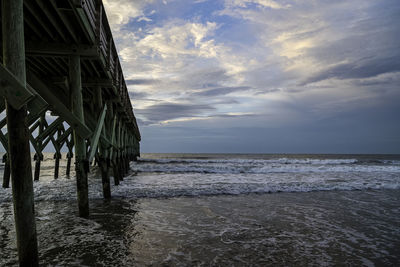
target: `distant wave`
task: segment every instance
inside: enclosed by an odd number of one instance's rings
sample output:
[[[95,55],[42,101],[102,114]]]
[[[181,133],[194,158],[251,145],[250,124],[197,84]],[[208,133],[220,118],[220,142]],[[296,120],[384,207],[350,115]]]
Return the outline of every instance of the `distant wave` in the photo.
[[[360,162],[356,159],[313,159],[309,158],[301,159],[281,158],[273,159],[242,159],[238,158],[224,159],[175,159],[141,159],[138,161],[143,163],[166,164],[176,164],[199,163],[221,163],[219,164],[228,163],[251,164],[270,164],[274,163],[285,164],[315,164],[319,165],[324,164],[324,165],[329,164],[352,164]]]
[[[171,173],[175,172],[180,173],[188,172],[199,173],[247,173],[252,174],[262,173],[266,174],[271,173],[282,173],[286,172],[295,173],[312,173],[335,172],[400,172],[400,161],[378,160],[339,159],[313,159],[309,158],[301,159],[278,158],[276,159],[155,159],[142,159],[134,166],[134,170],[138,172],[162,172]]]
[[[131,174],[118,186],[112,186],[112,195],[115,197],[130,198],[195,196],[208,195],[230,195],[258,193],[295,192],[328,191],[339,190],[400,189],[400,161],[381,159],[362,159],[350,158],[346,159],[306,158],[283,158],[260,159],[242,158],[210,158],[204,159],[186,158],[140,159],[139,162],[131,163]],[[34,183],[35,201],[52,200],[76,200],[76,184],[75,179],[66,179],[62,176],[57,180],[53,180],[53,165],[46,165],[42,167],[41,181]],[[102,199],[102,185],[97,172],[91,172],[89,182],[89,194],[91,199]],[[0,201],[11,201],[12,197],[11,189],[0,188]],[[65,173],[63,169],[59,173]]]

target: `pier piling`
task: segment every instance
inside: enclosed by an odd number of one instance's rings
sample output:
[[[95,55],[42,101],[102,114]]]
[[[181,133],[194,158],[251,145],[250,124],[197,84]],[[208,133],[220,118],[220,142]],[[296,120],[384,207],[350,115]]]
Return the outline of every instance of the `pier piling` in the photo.
[[[15,225],[17,240],[17,247],[20,266],[38,266],[38,255],[36,229],[34,213],[33,184],[32,178],[30,149],[29,142],[30,134],[26,119],[27,119],[27,106],[23,105],[19,110],[15,108],[6,100],[7,125],[8,135],[8,149],[10,160]],[[23,86],[26,86],[25,50],[24,31],[23,0],[2,0],[3,62],[4,66],[16,77]]]
[[[105,199],[107,199],[111,198],[111,189],[110,184],[109,169],[107,161],[107,149],[105,148],[105,144],[101,141],[100,140],[100,145],[98,150],[99,152],[98,165],[100,168],[102,177],[103,195]],[[98,108],[97,110],[100,115],[104,107],[106,109],[106,105],[105,104],[103,108],[102,93],[101,88],[102,87],[98,86],[95,88],[96,102]],[[101,127],[101,132],[105,135],[105,126]],[[99,118],[100,121],[103,118]]]
[[[78,200],[79,216],[84,217],[89,217],[88,187],[87,175],[88,169],[88,162],[86,156],[86,143],[84,137],[83,139],[75,129],[73,132],[74,136],[75,150],[75,164],[77,187],[77,196]],[[69,59],[69,73],[72,104],[72,112],[84,125],[83,101],[82,94],[81,73],[81,69],[80,56],[76,55],[72,55]]]
[[[67,161],[66,172],[66,176],[68,177],[70,176],[70,172],[71,160],[73,156],[73,152],[72,154],[71,149],[67,154]]]
[[[3,162],[5,163],[3,177],[3,185],[2,183],[3,188],[9,188],[10,180],[11,171],[10,170],[10,163],[8,153],[5,153],[3,157]]]
[[[34,181],[38,181],[39,179],[40,174],[41,162],[43,160],[43,156],[36,153],[34,156],[35,166],[34,177]]]
[[[56,152],[54,155],[55,162],[54,177],[56,179],[58,179],[59,175],[59,164],[60,160],[62,157],[61,158],[61,154],[60,152]]]

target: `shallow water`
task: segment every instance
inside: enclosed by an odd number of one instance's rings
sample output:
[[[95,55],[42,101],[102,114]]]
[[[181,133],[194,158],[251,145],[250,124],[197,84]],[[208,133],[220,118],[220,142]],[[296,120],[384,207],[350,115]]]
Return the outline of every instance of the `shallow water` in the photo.
[[[400,262],[400,165],[396,159],[366,159],[362,161],[358,158],[297,157],[293,159],[285,157],[267,158],[244,156],[207,156],[201,155],[176,157],[151,155],[147,159],[131,164],[131,172],[119,187],[112,187],[113,200],[104,202],[101,197],[101,184],[98,172],[94,171],[90,174],[90,219],[77,218],[74,179],[59,178],[56,182],[52,178],[51,160],[46,162],[40,182],[35,183],[35,204],[40,260],[43,266],[196,266],[263,266],[267,265],[290,266],[331,266],[336,265],[399,266]],[[12,266],[17,264],[10,189],[0,189],[0,266]],[[271,168],[287,169],[281,172],[254,173],[254,169]],[[192,164],[204,171],[186,171]],[[246,172],[235,172],[245,168]],[[298,168],[296,172],[286,171]]]
[[[75,203],[71,201],[41,201],[36,204],[37,220],[41,264],[46,265],[93,266],[126,266],[171,265],[176,266],[199,265],[203,266],[220,265],[238,266],[245,265],[338,265],[397,266],[400,260],[400,190],[381,190],[379,191],[338,191],[326,192],[261,194],[190,197],[126,199],[115,199],[111,201],[93,200],[91,204],[91,215],[89,219],[81,219],[75,215]],[[11,203],[1,203],[0,231],[1,265],[17,265]]]

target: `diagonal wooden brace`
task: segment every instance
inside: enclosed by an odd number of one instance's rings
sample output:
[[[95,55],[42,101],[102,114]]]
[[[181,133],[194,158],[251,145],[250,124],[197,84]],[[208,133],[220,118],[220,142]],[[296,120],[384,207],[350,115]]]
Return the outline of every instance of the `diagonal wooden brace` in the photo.
[[[7,102],[15,109],[19,110],[21,108],[26,104],[34,97],[34,93],[32,92],[23,84],[9,71],[0,63],[0,95],[6,98]]]
[[[107,109],[107,105],[104,105],[104,107],[100,117],[94,133],[91,142],[91,146],[89,156],[89,161],[90,163],[93,159],[97,150],[97,148],[99,140],[103,126],[106,113]]]

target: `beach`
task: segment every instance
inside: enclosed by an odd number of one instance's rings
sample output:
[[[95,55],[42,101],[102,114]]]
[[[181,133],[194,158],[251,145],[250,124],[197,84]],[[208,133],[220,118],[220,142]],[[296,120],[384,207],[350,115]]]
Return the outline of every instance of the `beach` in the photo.
[[[136,163],[131,163],[131,172],[118,187],[112,187],[113,200],[106,201],[101,198],[101,177],[97,171],[92,171],[89,176],[90,216],[88,220],[77,217],[75,185],[74,177],[61,176],[57,181],[52,178],[52,164],[51,155],[46,155],[40,182],[35,182],[35,206],[40,263],[45,266],[194,266],[334,266],[339,265],[362,266],[398,266],[400,262],[400,164],[398,156],[308,155],[146,154]],[[0,266],[17,265],[17,256],[10,189],[0,189]],[[64,173],[65,162],[61,162],[60,173]]]

